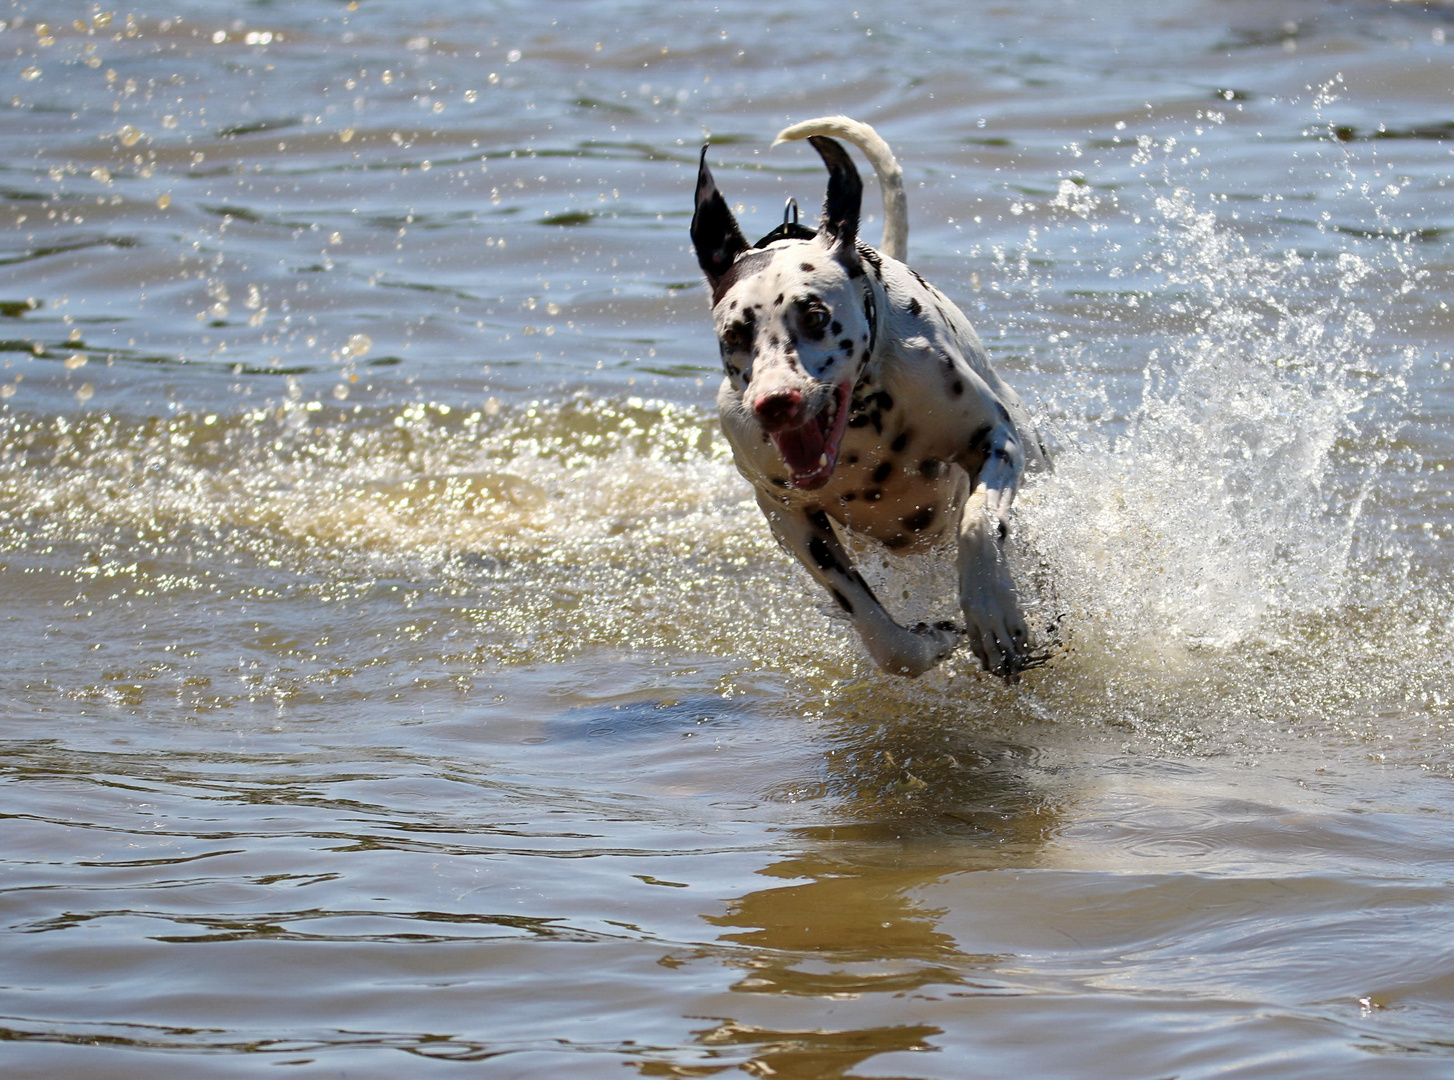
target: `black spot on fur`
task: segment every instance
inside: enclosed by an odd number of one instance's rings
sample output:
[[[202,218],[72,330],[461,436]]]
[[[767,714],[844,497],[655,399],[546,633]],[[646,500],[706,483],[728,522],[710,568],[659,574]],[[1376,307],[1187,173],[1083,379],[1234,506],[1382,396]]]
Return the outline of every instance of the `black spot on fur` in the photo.
[[[929,458],[922,461],[919,466],[919,472],[924,478],[932,480],[938,478],[942,473],[945,465],[939,459]]]
[[[949,390],[953,396],[958,397],[962,395],[964,390],[963,382],[958,378],[954,378],[949,385]]]
[[[779,293],[776,298],[774,302],[774,306],[781,307],[784,301],[784,294]]]
[[[901,534],[897,534],[892,537],[884,541],[884,546],[890,549],[898,549],[907,546],[910,542],[909,538]]]
[[[847,455],[844,460],[846,464],[851,465],[856,464],[859,459],[857,453]]]
[[[901,452],[908,444],[912,435],[912,430],[910,429],[899,434],[893,441],[890,447],[893,452]]]
[[[884,412],[892,411],[895,403],[893,398],[887,391],[879,391],[874,398],[879,408]]]
[[[817,528],[825,532],[831,532],[831,527],[829,519],[826,513],[820,509],[815,509],[807,514],[810,522]]]
[[[922,310],[920,303],[916,298],[911,298],[907,306],[911,315],[918,316],[921,314]]]
[[[839,341],[839,346],[841,350],[850,355],[851,355],[854,347],[854,344],[852,340],[846,338]]]
[[[835,320],[831,324],[830,331],[836,337],[842,333],[842,326],[840,322]]]
[[[857,494],[853,492],[849,492],[840,497],[840,502],[847,503],[856,500]]]
[[[874,502],[879,501],[882,497],[883,492],[879,489],[870,489],[865,491],[863,497],[865,501]]]
[[[815,536],[809,541],[809,552],[817,566],[823,570],[841,570],[840,566],[825,540],[821,537]]]
[[[865,245],[860,245],[859,250],[859,254],[863,260],[869,264],[873,269],[876,277],[882,278],[882,259],[879,253],[874,249]]]
[[[977,429],[970,438],[969,445],[971,449],[977,452],[982,452],[986,447],[988,438],[993,429],[991,425],[984,425]]]
[[[883,483],[893,471],[894,465],[889,462],[882,462],[874,471],[871,478],[874,483]]]
[[[836,589],[830,589],[830,592],[834,599],[841,609],[850,615],[854,613],[854,608],[848,599],[840,592]]]
[[[851,416],[847,422],[847,426],[853,428],[860,428],[866,426],[870,421],[866,415],[861,413]]]
[[[919,284],[925,288],[932,291],[932,288],[918,272],[910,268],[910,273]]]
[[[901,523],[912,532],[921,532],[932,523],[936,515],[936,508],[931,506],[922,508],[914,513],[903,518]]]
[[[814,264],[806,262],[800,264],[801,270],[805,272],[813,272],[815,268]]]
[[[869,420],[875,429],[876,433],[883,434],[883,425],[881,413],[876,410],[870,415]]]
[[[788,486],[787,480],[780,478],[772,478],[771,483],[775,486],[784,488]]]

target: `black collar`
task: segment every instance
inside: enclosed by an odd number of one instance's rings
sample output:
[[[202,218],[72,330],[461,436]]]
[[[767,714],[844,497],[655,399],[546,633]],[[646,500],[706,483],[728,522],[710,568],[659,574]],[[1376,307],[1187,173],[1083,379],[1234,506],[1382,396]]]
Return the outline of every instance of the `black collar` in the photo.
[[[752,245],[753,248],[764,248],[773,243],[783,240],[792,239],[809,240],[816,236],[816,232],[795,222],[785,222]]]

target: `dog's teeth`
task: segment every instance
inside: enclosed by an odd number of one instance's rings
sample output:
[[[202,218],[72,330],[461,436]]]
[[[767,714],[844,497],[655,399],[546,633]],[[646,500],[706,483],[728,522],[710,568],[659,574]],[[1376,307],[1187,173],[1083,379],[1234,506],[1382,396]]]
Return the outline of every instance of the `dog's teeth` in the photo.
[[[826,454],[820,454],[819,465],[821,467],[828,465],[828,458]]]

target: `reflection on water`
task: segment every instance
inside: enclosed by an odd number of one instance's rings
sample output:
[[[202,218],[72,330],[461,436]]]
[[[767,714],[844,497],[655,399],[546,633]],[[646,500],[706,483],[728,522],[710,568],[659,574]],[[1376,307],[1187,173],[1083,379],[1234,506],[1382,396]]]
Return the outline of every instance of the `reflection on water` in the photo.
[[[923,4],[911,11],[580,5],[196,4],[150,12],[20,0],[0,15],[0,142],[0,783],[0,1054],[7,1077],[246,1077],[275,1064],[302,1076],[660,1076],[1141,1078],[1448,1077],[1451,1021],[1451,515],[1449,9],[1437,5],[1130,3],[1092,8]],[[787,195],[814,206],[823,181],[817,164],[766,143],[788,121],[840,110],[873,122],[899,150],[911,195],[913,266],[961,303],[1055,445],[1057,467],[1021,492],[1015,555],[1052,662],[1008,688],[958,660],[916,682],[882,677],[767,532],[730,462],[710,407],[717,363],[686,230],[697,148],[710,139],[749,223],[775,225]],[[864,553],[865,575],[906,619],[935,615],[953,591],[946,561]]]
[[[966,953],[938,924],[945,911],[923,903],[922,890],[951,873],[1032,863],[1054,820],[1045,796],[1034,789],[1022,749],[984,744],[945,732],[927,739],[881,729],[876,740],[845,739],[827,754],[827,787],[843,793],[833,801],[836,823],[790,829],[794,854],[755,872],[778,882],[727,901],[725,913],[703,915],[705,923],[724,929],[713,946],[666,954],[660,962],[673,968],[704,962],[718,962],[735,974],[730,993],[751,996],[752,1004],[733,1009],[731,998],[722,999],[716,1027],[692,1032],[704,1050],[700,1065],[684,1066],[645,1061],[638,1066],[646,1076],[698,1076],[733,1066],[756,1076],[845,1077],[853,1067],[881,1054],[936,1052],[942,1028],[924,1023],[849,1023],[878,1014],[878,1001],[1013,992],[993,972],[1007,957]],[[809,1003],[831,1002],[842,1015],[837,1024],[796,1029],[769,1022],[777,995]],[[923,766],[894,754],[934,755]],[[909,766],[931,777],[928,783],[906,771]]]

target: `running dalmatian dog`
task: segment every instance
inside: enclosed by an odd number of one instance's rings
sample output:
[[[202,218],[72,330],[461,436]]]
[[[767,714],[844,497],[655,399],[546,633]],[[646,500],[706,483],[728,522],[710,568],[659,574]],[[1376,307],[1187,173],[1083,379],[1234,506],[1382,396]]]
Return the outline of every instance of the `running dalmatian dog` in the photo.
[[[703,149],[690,234],[712,294],[713,318],[727,375],[717,396],[721,420],[738,468],[751,485],[774,534],[851,619],[874,661],[887,672],[918,677],[966,641],[985,669],[1010,681],[1036,661],[1004,552],[1011,503],[1024,468],[1048,466],[1048,457],[1019,398],[993,371],[975,332],[955,304],[906,265],[907,217],[901,171],[888,145],[868,125],[840,116],[805,121],[781,131],[775,143],[807,138],[829,171],[825,207],[816,232],[790,221],[749,245],[716,186]],[[930,547],[952,530],[957,537],[960,602],[966,625],[901,626],[887,613],[853,565],[840,539],[840,529],[867,537],[899,552]],[[857,240],[863,184],[843,145],[828,136],[845,138],[863,151],[880,178],[886,217],[882,252]]]

